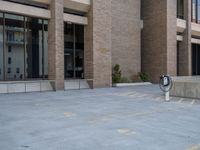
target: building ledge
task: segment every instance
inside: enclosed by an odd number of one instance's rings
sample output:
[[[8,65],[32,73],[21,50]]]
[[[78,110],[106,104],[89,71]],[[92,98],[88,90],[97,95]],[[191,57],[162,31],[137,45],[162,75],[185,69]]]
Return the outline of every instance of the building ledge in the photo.
[[[11,2],[4,1],[0,1],[0,11],[11,13],[15,13],[16,14],[29,16],[33,17],[37,17],[49,19],[51,17],[50,12],[49,10],[35,7],[25,5],[21,4],[19,4]]]
[[[91,4],[90,0],[64,0],[64,8],[70,9],[72,10],[84,12],[88,12],[90,4]],[[43,4],[50,4],[50,0],[31,0],[31,1]]]
[[[177,18],[177,32],[182,33],[183,33],[186,28],[186,21],[182,19]]]
[[[195,23],[191,23],[191,34],[195,36],[200,36],[200,24]]]

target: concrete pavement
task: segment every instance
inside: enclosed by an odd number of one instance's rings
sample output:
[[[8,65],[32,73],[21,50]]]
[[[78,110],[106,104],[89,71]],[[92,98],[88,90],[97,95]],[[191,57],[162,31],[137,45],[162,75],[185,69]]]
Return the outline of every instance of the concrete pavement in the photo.
[[[157,85],[150,85],[148,86],[141,86],[122,88],[99,89],[91,90],[79,90],[60,92],[32,93],[0,95],[0,150],[196,150],[200,149],[200,101],[192,99],[172,98],[171,102],[163,102],[164,98]]]

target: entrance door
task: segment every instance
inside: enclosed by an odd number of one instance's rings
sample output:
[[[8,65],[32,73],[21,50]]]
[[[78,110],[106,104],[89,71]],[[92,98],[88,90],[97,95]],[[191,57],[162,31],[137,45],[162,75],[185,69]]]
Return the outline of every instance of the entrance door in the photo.
[[[74,70],[73,55],[73,51],[66,51],[65,54],[64,58],[65,60],[64,59],[65,63],[64,61],[65,65],[65,78],[73,78],[74,76]]]
[[[200,45],[196,44],[192,44],[192,61],[193,75],[200,75]]]
[[[84,78],[84,26],[80,25],[65,23],[65,41],[64,45],[65,49],[65,57],[64,55],[65,61],[65,77],[66,79],[75,78]]]

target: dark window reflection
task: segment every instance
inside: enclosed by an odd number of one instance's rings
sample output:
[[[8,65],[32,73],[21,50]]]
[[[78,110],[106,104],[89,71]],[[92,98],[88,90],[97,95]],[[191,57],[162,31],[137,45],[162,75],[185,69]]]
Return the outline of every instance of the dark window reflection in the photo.
[[[0,80],[20,80],[33,79],[37,78],[40,79],[48,78],[48,21],[46,20],[36,18],[20,16],[21,15],[16,15],[5,13],[0,13]],[[7,71],[5,72],[4,69],[5,67]],[[2,26],[5,24],[5,27]]]
[[[84,78],[84,27],[85,26],[66,23],[65,24],[64,28],[65,36],[64,44],[65,58],[65,78]]]
[[[24,32],[24,17],[22,16],[10,14],[5,14],[5,39],[5,56],[7,57],[4,59],[9,61],[5,61],[5,65],[8,70],[6,75],[6,79],[9,80],[20,80],[25,78],[24,73],[25,69],[24,58],[25,53],[24,52],[24,37],[25,39]],[[15,71],[18,67],[20,70],[20,72],[16,73],[16,71]]]
[[[183,1],[185,0],[177,0],[177,17],[181,19],[184,19],[184,6]]]
[[[193,72],[193,75],[200,75],[200,45],[196,44],[192,44],[192,66],[193,70],[192,68]]]
[[[4,61],[3,56],[3,15],[4,14],[0,13],[0,80],[3,80],[4,78],[4,70],[3,59]]]
[[[200,23],[200,0],[191,0],[192,2],[192,9],[191,14],[192,18],[192,22],[199,23]]]

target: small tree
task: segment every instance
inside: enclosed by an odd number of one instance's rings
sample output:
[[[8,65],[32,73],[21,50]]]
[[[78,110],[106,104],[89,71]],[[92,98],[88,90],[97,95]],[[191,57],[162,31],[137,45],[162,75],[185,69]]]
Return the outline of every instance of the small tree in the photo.
[[[120,83],[121,79],[121,73],[120,66],[121,65],[117,64],[113,67],[112,79],[113,83]]]

